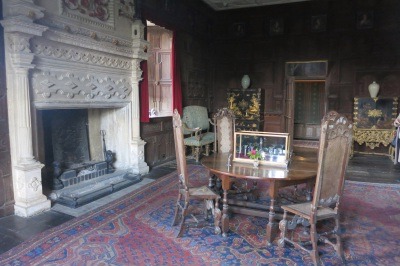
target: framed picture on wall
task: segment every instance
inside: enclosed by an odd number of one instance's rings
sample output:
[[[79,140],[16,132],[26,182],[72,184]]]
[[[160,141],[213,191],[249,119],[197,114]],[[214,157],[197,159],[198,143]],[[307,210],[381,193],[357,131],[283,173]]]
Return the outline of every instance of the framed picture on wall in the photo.
[[[373,11],[359,11],[361,12],[357,12],[357,16],[356,25],[358,29],[365,29],[372,28],[374,24],[374,15]]]
[[[234,23],[232,26],[232,33],[234,37],[244,37],[246,33],[246,26],[244,22],[237,22],[239,23]]]
[[[326,31],[327,17],[326,15],[317,15],[311,17],[311,31],[314,32],[322,32]]]
[[[283,18],[280,18],[276,19],[270,19],[269,31],[270,35],[280,35],[284,33],[284,22]]]

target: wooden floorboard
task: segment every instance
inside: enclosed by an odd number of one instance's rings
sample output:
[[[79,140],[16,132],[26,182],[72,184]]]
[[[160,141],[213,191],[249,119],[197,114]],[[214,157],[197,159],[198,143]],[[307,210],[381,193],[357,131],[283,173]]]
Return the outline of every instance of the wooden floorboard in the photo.
[[[380,183],[387,183],[400,184],[400,164],[395,165],[389,156],[384,155],[364,154],[359,153],[355,153],[353,157],[349,161],[347,169],[346,178],[348,180],[363,182]],[[317,156],[317,149],[312,148],[298,147],[294,146],[294,154],[306,157]]]

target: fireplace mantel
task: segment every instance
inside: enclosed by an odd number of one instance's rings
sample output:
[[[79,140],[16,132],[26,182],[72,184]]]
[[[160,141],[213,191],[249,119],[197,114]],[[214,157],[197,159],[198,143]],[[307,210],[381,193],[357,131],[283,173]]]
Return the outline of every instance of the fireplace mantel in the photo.
[[[118,157],[114,165],[118,169],[128,170],[134,174],[143,174],[148,172],[149,168],[144,160],[144,142],[140,137],[139,102],[139,91],[138,86],[142,73],[139,62],[147,59],[147,51],[148,44],[144,39],[144,27],[140,20],[134,20],[134,9],[122,12],[120,1],[110,0],[108,6],[102,7],[107,14],[101,17],[91,16],[75,12],[73,2],[68,6],[68,1],[57,0],[47,1],[17,0],[3,1],[3,19],[1,23],[4,29],[5,45],[10,141],[14,195],[15,199],[15,214],[27,217],[50,209],[50,201],[43,195],[41,169],[44,163],[40,157],[40,143],[45,140],[40,140],[40,109],[69,109],[84,108],[89,109],[94,131],[98,129],[107,131],[107,148],[118,152]],[[134,0],[128,0],[129,3],[133,4]]]

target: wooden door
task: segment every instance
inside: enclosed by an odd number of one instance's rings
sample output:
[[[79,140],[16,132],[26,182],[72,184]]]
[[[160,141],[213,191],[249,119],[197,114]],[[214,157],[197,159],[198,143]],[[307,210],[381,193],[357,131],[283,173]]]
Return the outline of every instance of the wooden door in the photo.
[[[324,115],[324,107],[325,81],[295,81],[295,90],[294,97],[295,101],[294,108],[294,138],[297,139],[318,140],[320,136],[320,130],[321,120]]]
[[[294,122],[294,99],[295,79],[292,77],[286,79],[286,86],[284,96],[284,105],[285,132],[289,133],[290,135],[290,149],[288,150],[292,151],[293,144]]]
[[[172,82],[171,59],[172,32],[161,27],[157,26],[149,26],[148,28],[147,39],[150,43],[148,62],[148,73],[149,95],[149,109],[154,112],[149,113],[151,117],[172,116],[173,107],[172,106]]]

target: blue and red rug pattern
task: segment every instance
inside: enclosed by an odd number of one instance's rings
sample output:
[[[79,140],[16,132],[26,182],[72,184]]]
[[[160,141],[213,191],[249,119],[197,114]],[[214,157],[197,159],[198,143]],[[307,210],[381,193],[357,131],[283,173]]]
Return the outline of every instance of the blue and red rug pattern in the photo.
[[[267,248],[265,238],[266,219],[235,214],[230,221],[230,232],[227,238],[214,234],[212,225],[201,228],[189,228],[181,238],[175,238],[178,228],[171,226],[175,202],[177,197],[178,175],[174,172],[128,195],[82,217],[77,218],[42,233],[30,240],[25,242],[0,256],[0,265],[311,265],[312,261],[307,253],[290,247],[280,248],[274,245]],[[400,265],[400,185],[391,185],[351,182],[347,181],[345,187],[342,217],[343,242],[347,265]],[[331,246],[327,245],[320,245],[320,254],[324,265],[342,265]],[[189,165],[192,183],[207,183],[208,173],[203,167]]]

